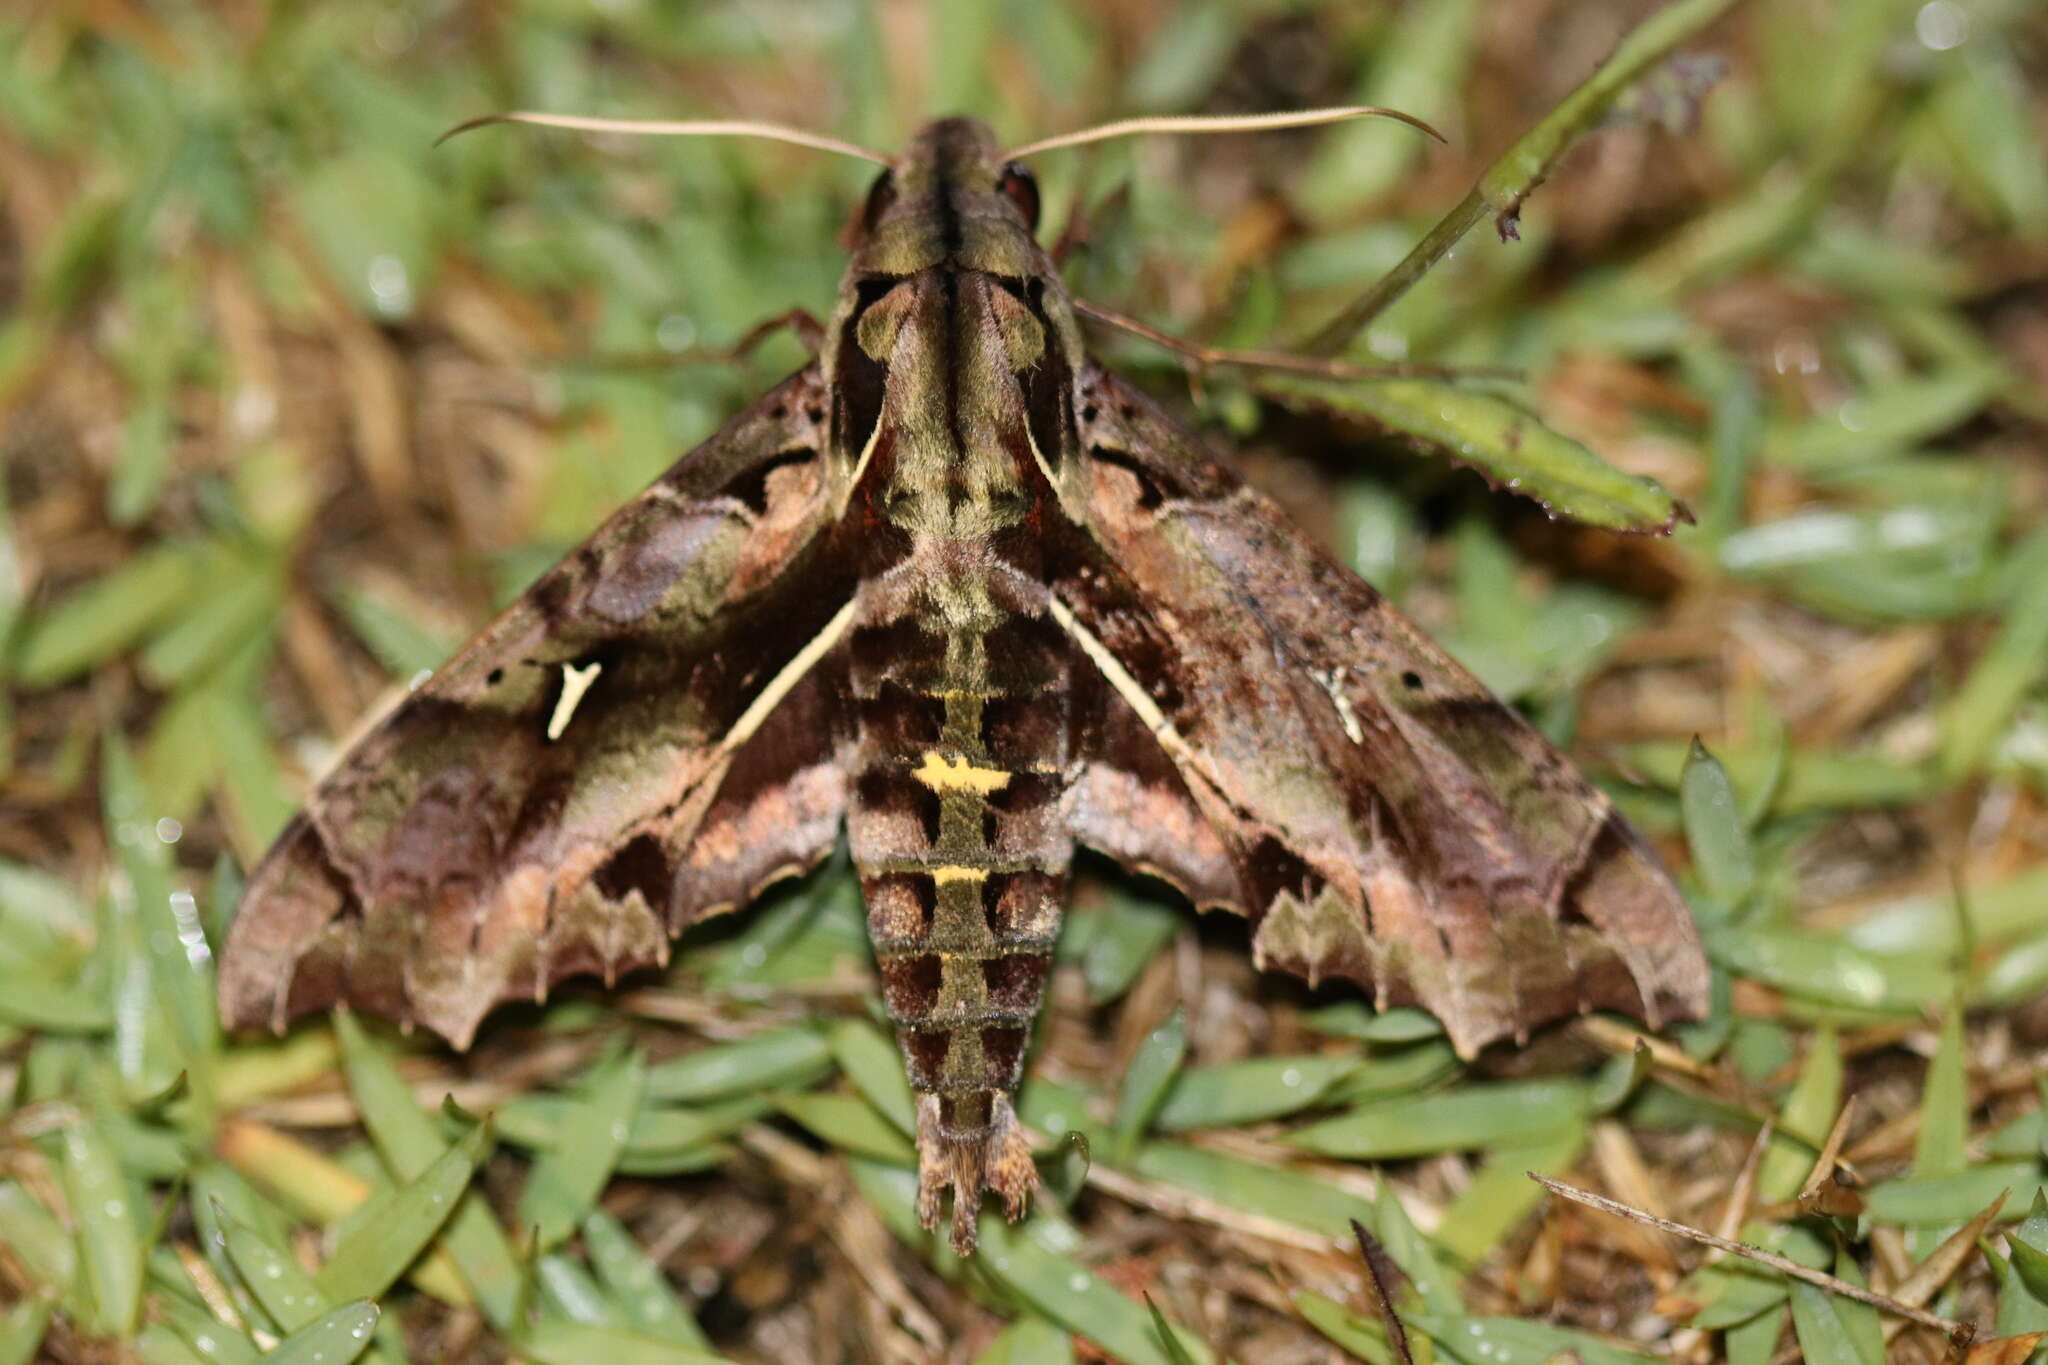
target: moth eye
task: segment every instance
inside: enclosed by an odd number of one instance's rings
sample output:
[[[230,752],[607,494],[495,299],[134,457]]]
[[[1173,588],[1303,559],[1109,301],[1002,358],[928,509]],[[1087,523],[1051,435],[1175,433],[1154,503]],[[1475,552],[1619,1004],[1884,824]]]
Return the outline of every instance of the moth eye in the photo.
[[[892,170],[884,170],[870,188],[862,215],[863,229],[872,231],[896,200],[897,194]]]
[[[1023,217],[1029,229],[1036,231],[1040,214],[1040,196],[1036,178],[1030,170],[1019,163],[1013,162],[1004,167],[999,185],[1003,194],[1008,197]]]

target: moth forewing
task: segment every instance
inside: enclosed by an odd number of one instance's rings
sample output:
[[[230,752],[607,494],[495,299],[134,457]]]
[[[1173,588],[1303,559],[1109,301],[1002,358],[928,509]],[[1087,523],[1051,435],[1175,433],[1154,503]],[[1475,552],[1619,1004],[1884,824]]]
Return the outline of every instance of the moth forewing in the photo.
[[[876,182],[818,359],[673,468],[539,583],[344,759],[254,875],[222,964],[222,1009],[230,1023],[282,1023],[338,1000],[429,1025],[461,1046],[496,1001],[541,996],[557,978],[662,961],[670,935],[822,857],[844,829],[862,885],[878,972],[919,1103],[920,1215],[933,1226],[951,1193],[953,1245],[969,1251],[985,1190],[1018,1215],[1037,1177],[1011,1102],[1043,991],[1077,841],[1250,919],[1260,965],[1359,982],[1382,1004],[1417,1003],[1437,1013],[1463,1053],[1586,1008],[1613,1007],[1655,1024],[1704,1010],[1707,969],[1686,906],[1645,845],[1586,781],[1522,721],[1156,407],[1087,359],[1062,282],[1033,237],[1036,193],[979,122],[931,124]]]

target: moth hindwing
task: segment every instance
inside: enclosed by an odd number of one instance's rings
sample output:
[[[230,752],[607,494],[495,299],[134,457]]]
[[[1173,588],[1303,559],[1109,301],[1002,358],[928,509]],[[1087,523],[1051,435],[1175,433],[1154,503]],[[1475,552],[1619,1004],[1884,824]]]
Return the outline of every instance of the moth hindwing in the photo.
[[[1605,798],[1512,711],[1146,399],[1089,360],[1060,277],[1034,239],[1035,193],[978,122],[952,119],[926,128],[877,183],[818,356],[625,506],[340,760],[253,875],[221,966],[222,1013],[231,1024],[284,1022],[338,1001],[426,1025],[464,1046],[496,1002],[544,996],[554,980],[663,962],[672,935],[819,861],[845,832],[862,885],[875,957],[918,1103],[921,1215],[932,1225],[951,1191],[953,1244],[969,1250],[984,1190],[1019,1214],[1036,1175],[1011,1105],[1050,961],[1076,842],[1172,882],[1198,904],[1248,916],[1260,965],[1366,987],[1381,1006],[1414,1002],[1438,1014],[1461,1053],[1587,1008],[1613,1008],[1657,1024],[1704,1010],[1707,970],[1688,910],[1651,853]]]

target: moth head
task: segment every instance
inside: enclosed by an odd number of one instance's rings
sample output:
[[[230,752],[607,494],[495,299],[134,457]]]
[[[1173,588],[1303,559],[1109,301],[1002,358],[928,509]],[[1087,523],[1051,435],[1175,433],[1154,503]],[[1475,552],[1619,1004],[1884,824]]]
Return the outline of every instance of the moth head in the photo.
[[[1027,233],[1035,230],[1038,219],[1038,192],[1035,176],[1019,162],[1003,157],[992,130],[978,119],[959,117],[935,121],[921,128],[904,152],[873,181],[856,224],[856,237],[863,242],[880,232],[913,233],[932,219],[932,209],[943,201],[953,214],[982,223],[1015,217]]]

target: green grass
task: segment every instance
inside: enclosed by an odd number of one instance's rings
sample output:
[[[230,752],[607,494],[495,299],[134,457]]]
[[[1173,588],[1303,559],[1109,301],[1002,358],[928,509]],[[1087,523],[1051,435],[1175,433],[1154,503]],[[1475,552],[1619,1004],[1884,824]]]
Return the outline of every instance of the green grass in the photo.
[[[2048,1331],[2048,1151],[2040,1005],[2048,988],[2048,488],[2043,485],[2048,22],[2022,0],[1742,6],[1636,84],[1576,88],[1627,30],[1634,8],[1484,3],[864,6],[522,4],[485,7],[56,7],[0,19],[0,1361],[90,1359],[110,1339],[145,1361],[541,1360],[1070,1359],[1081,1337],[1130,1362],[1393,1358],[1362,1290],[1350,1220],[1370,1228],[1409,1280],[1395,1297],[1418,1348],[1455,1362],[1627,1361],[1697,1327],[1718,1359],[1873,1364],[1932,1346],[1860,1304],[1542,1201],[1535,1169],[1716,1229],[1767,1116],[1741,1236],[1804,1264],[1889,1288],[2004,1192],[1998,1220],[1919,1300],[1990,1335]],[[498,1015],[466,1059],[346,1015],[274,1039],[220,1035],[210,960],[249,866],[353,724],[802,353],[785,334],[737,364],[705,360],[773,314],[828,307],[865,170],[787,148],[705,142],[617,144],[501,127],[432,147],[448,125],[495,108],[777,117],[891,148],[928,114],[967,108],[1018,140],[1125,113],[1349,101],[1396,104],[1444,128],[1448,150],[1384,122],[1264,139],[1121,143],[1045,158],[1049,231],[1082,204],[1093,229],[1067,268],[1078,293],[1212,345],[1277,348],[1314,334],[1446,221],[1479,229],[1367,325],[1350,359],[1518,367],[1526,383],[1335,382],[1213,369],[1191,393],[1174,358],[1114,335],[1100,353],[1169,398],[1599,777],[1676,862],[1716,964],[1717,1010],[1652,1063],[1612,1030],[1570,1030],[1465,1067],[1426,1017],[1255,979],[1233,934],[1093,865],[1081,880],[1020,1113],[1049,1139],[1046,1190],[1021,1226],[988,1215],[971,1265],[916,1226],[908,1091],[881,1018],[855,887],[843,861],[684,942],[666,974]],[[1863,1212],[1823,1218],[1794,1203],[1848,1096]],[[1661,539],[1556,524],[1521,493],[1608,529],[1663,526],[1679,496],[1696,519]],[[1490,227],[1540,174],[1510,243]],[[1722,6],[1686,0],[1655,22],[1702,23]],[[1703,102],[1698,57],[1727,66]]]

